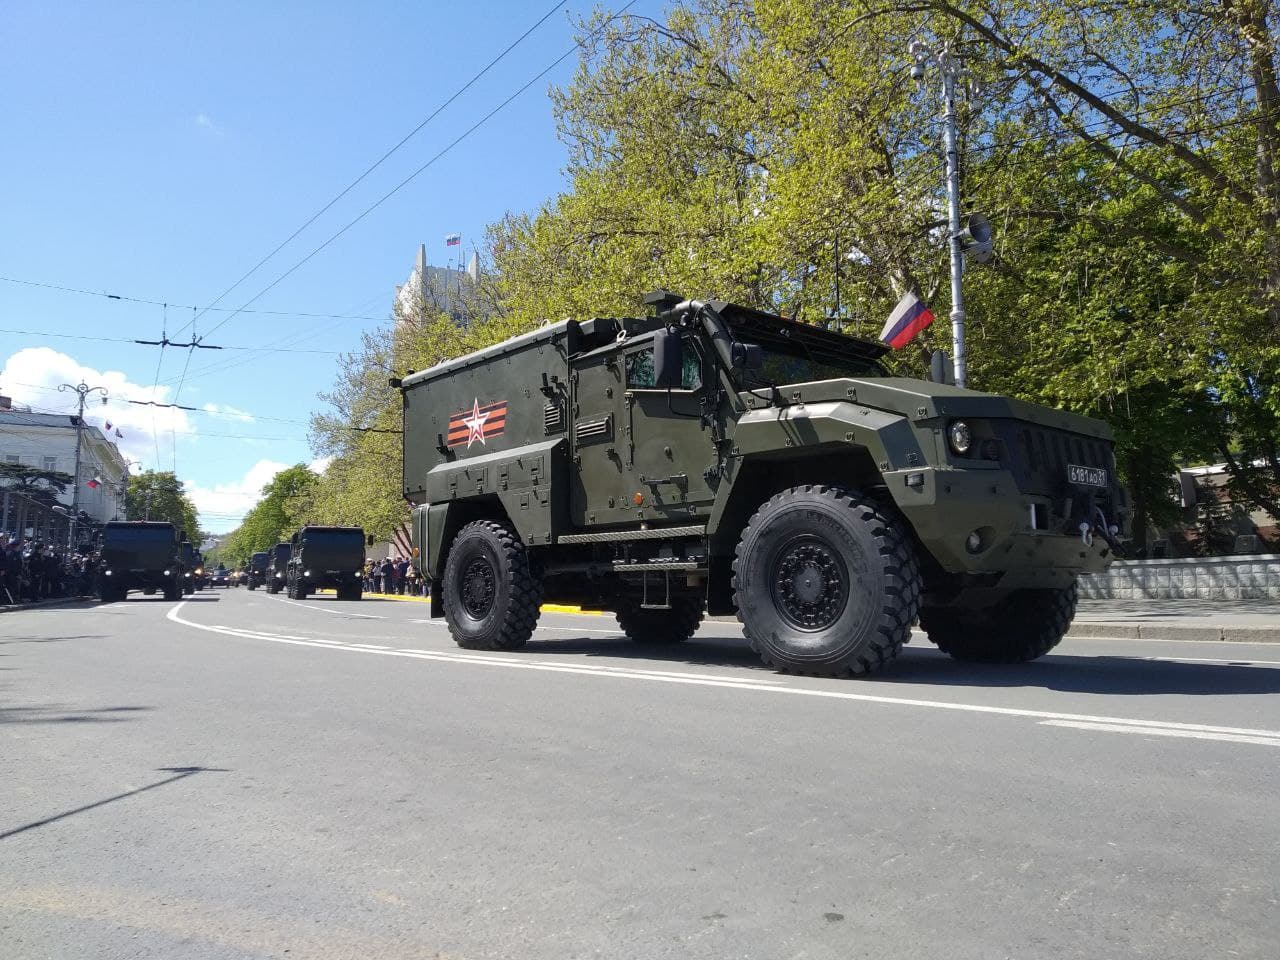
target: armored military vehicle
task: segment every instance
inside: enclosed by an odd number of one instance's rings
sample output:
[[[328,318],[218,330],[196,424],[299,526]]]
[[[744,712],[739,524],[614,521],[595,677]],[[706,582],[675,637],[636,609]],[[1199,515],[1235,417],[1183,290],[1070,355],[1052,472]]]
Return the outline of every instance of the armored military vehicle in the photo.
[[[130,589],[138,589],[149,595],[161,590],[165,599],[176,600],[181,597],[183,586],[182,569],[177,534],[173,524],[167,522],[111,521],[104,525],[101,536],[101,552],[98,577],[98,593],[103,602],[124,601]]]
[[[184,539],[180,543],[180,556],[183,580],[183,594],[191,594],[203,587],[203,561],[199,553],[189,541]]]
[[[268,562],[268,552],[253,552],[245,568],[245,582],[249,590],[253,590],[262,585],[266,582],[266,574]]]
[[[265,587],[268,593],[276,594],[285,586],[288,562],[291,552],[291,542],[282,542],[277,544],[268,551],[268,560]]]
[[[889,375],[878,361],[886,346],[727,303],[688,301],[662,291],[647,298],[650,317],[558,322],[399,380],[404,412],[404,496],[414,504],[412,531],[421,574],[431,582],[431,616],[444,616],[455,641],[465,648],[509,650],[526,643],[545,599],[611,608],[628,637],[639,643],[671,643],[689,639],[705,614],[737,614],[753,647],[770,666],[814,674],[866,674],[897,655],[916,621],[942,650],[963,660],[1013,662],[1037,658],[1059,643],[1075,614],[1077,576],[1109,564],[1126,521],[1127,499],[1116,483],[1111,434],[1101,422],[995,395]]]
[[[291,554],[287,562],[287,595],[294,599],[303,599],[311,593],[325,587],[336,589],[337,600],[360,600],[362,596],[365,537],[360,527],[306,526],[292,537]]]

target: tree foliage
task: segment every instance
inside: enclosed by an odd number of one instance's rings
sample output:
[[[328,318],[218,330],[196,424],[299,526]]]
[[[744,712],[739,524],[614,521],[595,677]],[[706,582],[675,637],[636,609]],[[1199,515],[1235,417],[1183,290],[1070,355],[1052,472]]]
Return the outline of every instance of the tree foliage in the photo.
[[[48,505],[57,504],[59,494],[63,494],[74,479],[71,475],[60,471],[53,471],[20,464],[4,463],[0,465],[0,486],[8,487],[31,498],[36,501]]]
[[[239,526],[224,538],[215,556],[219,562],[243,565],[253,553],[264,551],[278,543],[289,539],[304,522],[298,507],[320,483],[320,477],[307,465],[301,463],[278,472],[262,489],[262,499],[247,513]]]
[[[143,473],[129,477],[126,501],[128,517],[133,520],[167,521],[187,535],[193,543],[198,543],[203,536],[199,530],[198,515],[195,505],[185,491],[184,483],[171,471],[156,472],[149,470]]]
[[[1145,520],[1169,519],[1171,477],[1178,463],[1226,460],[1235,497],[1280,516],[1280,127],[1275,0],[1088,0],[1070,4],[1017,0],[687,0],[658,18],[598,14],[582,22],[579,70],[551,100],[569,156],[564,191],[532,212],[510,214],[490,227],[476,309],[452,320],[426,308],[367,340],[362,351],[346,359],[327,414],[315,419],[312,434],[334,459],[334,477],[311,505],[323,516],[362,516],[379,535],[404,516],[395,471],[397,436],[350,429],[398,430],[399,407],[385,377],[449,357],[554,317],[633,314],[643,293],[656,287],[732,300],[872,336],[904,290],[916,289],[942,317],[949,305],[937,69],[918,85],[909,77],[911,40],[949,51],[964,68],[960,148],[966,208],[985,211],[998,227],[998,262],[966,273],[971,385],[1101,417],[1116,427],[1120,467]],[[899,372],[922,376],[930,349],[951,346],[945,323],[890,360]]]

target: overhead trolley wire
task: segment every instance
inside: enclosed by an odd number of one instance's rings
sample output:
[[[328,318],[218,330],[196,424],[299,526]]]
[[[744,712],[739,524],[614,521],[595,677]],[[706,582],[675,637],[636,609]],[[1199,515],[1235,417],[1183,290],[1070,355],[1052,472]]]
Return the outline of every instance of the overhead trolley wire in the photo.
[[[211,305],[192,318],[188,325],[193,325],[202,316],[256,272],[373,172],[486,74],[554,14],[560,7],[564,0],[557,0],[541,17],[438,106],[412,130],[386,152],[284,240],[213,300]],[[176,332],[180,333],[188,326],[184,325]]]

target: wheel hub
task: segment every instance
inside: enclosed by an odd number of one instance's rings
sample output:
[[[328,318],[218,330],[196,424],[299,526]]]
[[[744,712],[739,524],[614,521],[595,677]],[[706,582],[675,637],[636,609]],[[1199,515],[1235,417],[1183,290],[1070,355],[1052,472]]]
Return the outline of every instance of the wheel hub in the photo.
[[[847,571],[841,558],[826,544],[814,538],[804,538],[784,548],[775,559],[772,582],[775,605],[785,618],[801,629],[818,631],[827,628],[837,620],[843,611],[848,598]]]
[[[483,619],[489,612],[492,606],[496,590],[496,581],[493,568],[484,557],[476,557],[468,564],[463,574],[460,594],[465,610],[473,619]]]

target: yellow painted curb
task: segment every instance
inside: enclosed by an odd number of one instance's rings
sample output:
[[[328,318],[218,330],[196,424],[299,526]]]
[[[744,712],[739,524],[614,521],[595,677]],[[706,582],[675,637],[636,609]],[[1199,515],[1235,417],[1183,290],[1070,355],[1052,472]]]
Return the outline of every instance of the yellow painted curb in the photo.
[[[608,611],[585,609],[577,605],[543,604],[540,609],[543,613],[553,613],[604,616]],[[426,597],[394,594],[386,594],[366,592],[362,595],[366,597],[399,601],[430,602],[430,598]],[[315,592],[318,594],[334,595],[334,590],[325,588]]]

